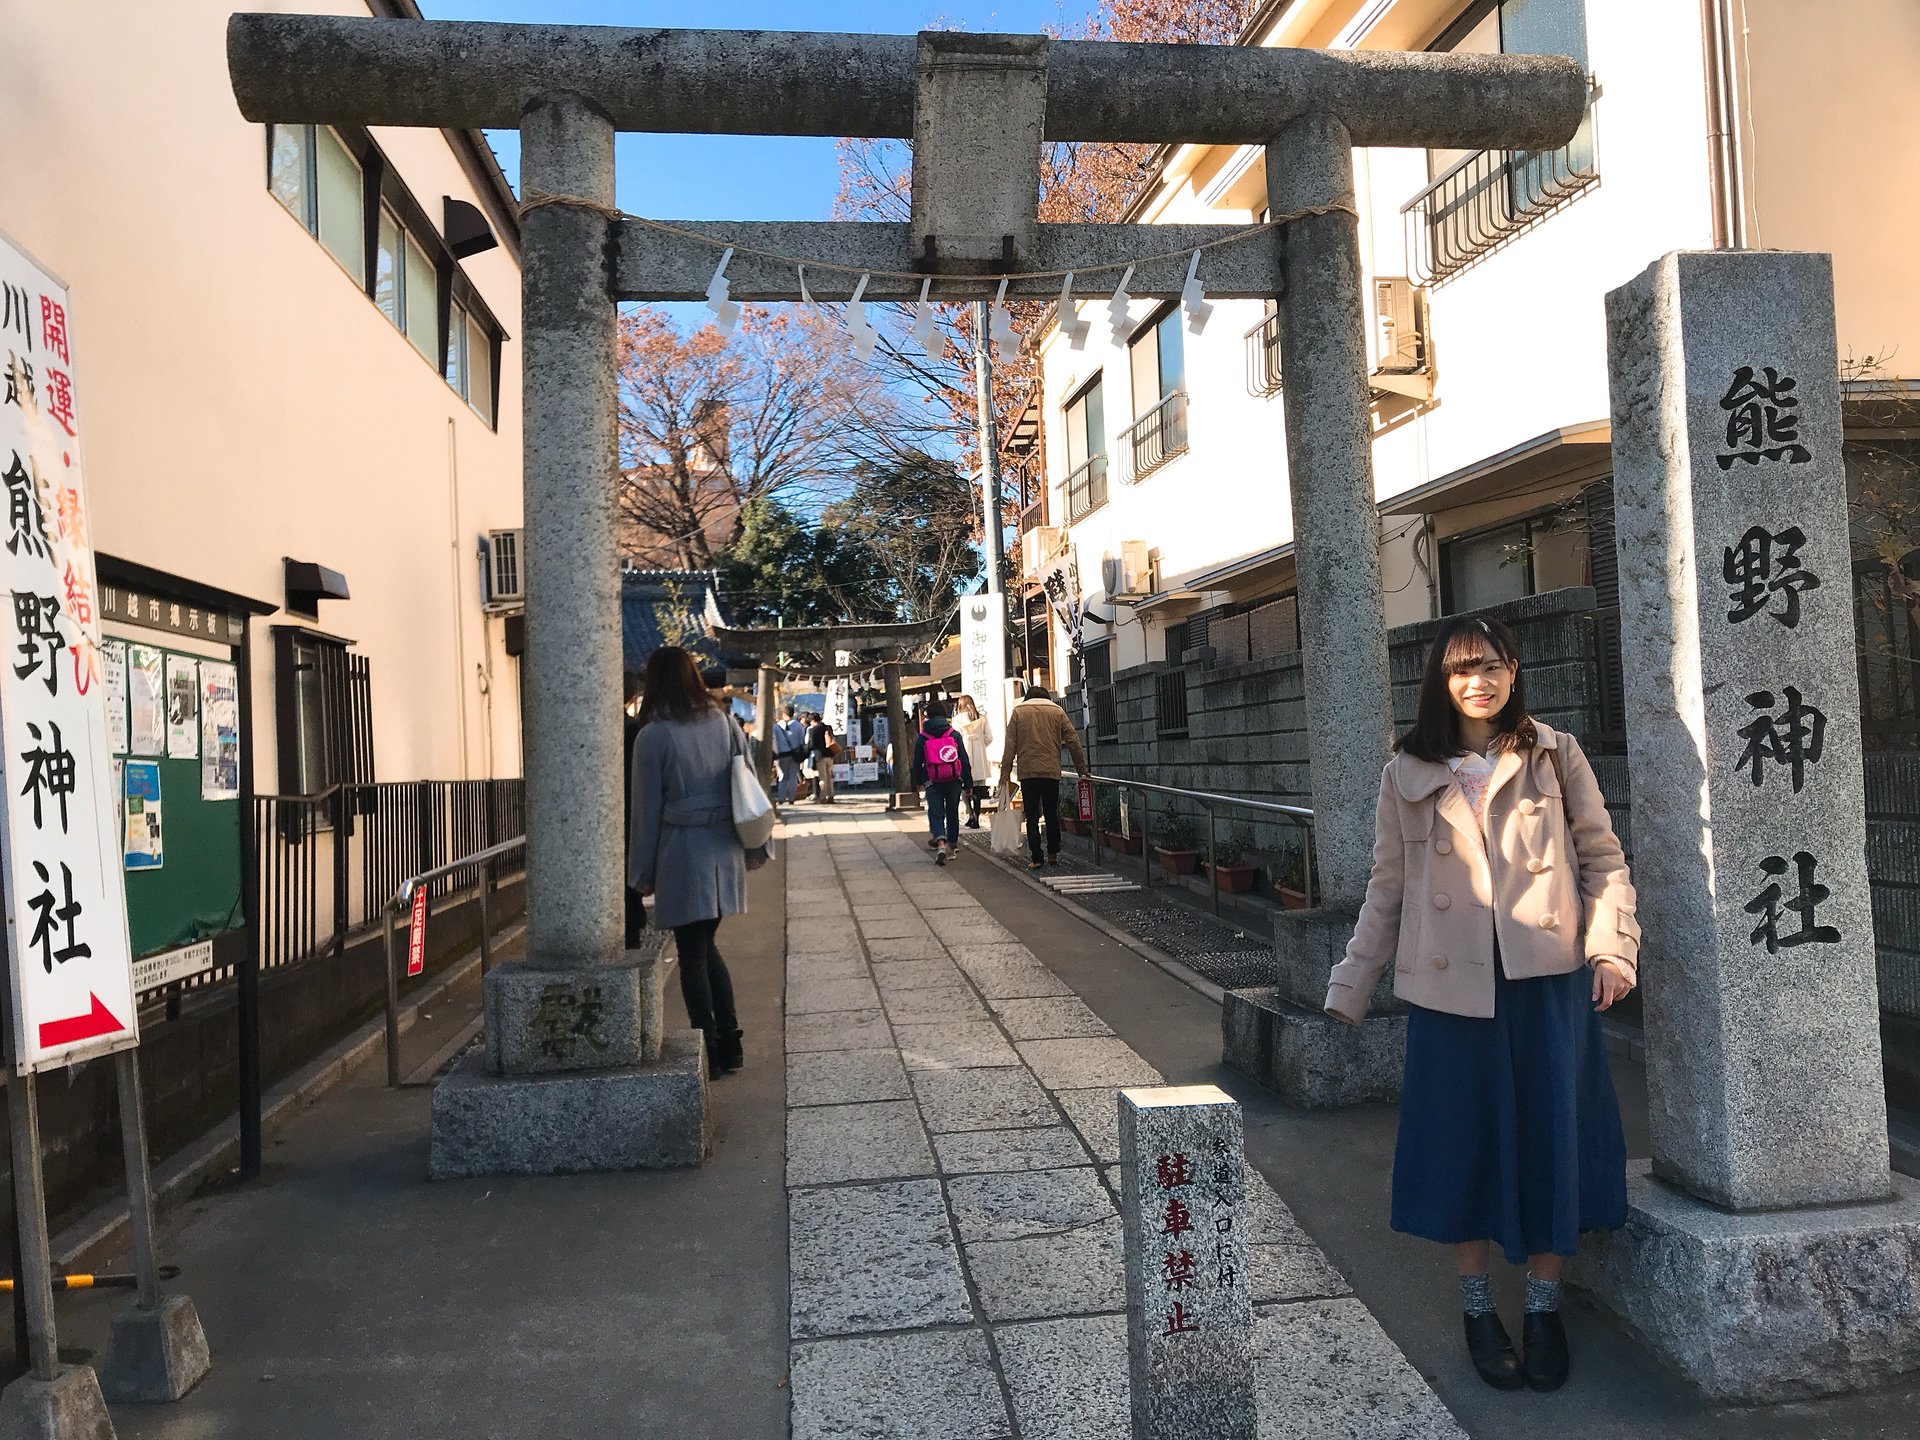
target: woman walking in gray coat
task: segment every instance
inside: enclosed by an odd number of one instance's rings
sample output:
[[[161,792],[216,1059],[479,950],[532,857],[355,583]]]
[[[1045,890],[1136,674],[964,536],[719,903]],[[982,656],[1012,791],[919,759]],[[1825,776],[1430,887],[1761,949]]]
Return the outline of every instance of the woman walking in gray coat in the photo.
[[[730,782],[732,756],[740,750],[741,734],[721,705],[710,695],[689,652],[677,647],[660,647],[649,659],[633,752],[628,883],[643,895],[655,895],[655,924],[675,932],[680,964],[680,987],[691,1024],[705,1033],[710,1075],[739,1070],[744,1058],[729,971],[713,941],[722,918],[746,910],[746,872],[766,862],[763,851],[750,861],[733,827]]]

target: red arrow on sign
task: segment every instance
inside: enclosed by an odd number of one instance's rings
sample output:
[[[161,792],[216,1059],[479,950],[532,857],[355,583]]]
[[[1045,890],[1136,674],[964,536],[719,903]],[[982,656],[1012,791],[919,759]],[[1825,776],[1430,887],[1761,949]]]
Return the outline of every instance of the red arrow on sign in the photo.
[[[50,1049],[121,1031],[126,1027],[111,1014],[99,997],[90,992],[91,1010],[86,1014],[44,1023],[39,1026],[41,1048]]]

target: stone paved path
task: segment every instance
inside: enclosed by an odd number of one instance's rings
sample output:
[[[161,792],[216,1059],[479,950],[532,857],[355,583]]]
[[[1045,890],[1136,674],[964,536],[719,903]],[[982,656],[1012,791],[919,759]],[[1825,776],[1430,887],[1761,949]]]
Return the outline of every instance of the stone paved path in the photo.
[[[876,809],[794,811],[787,832],[787,1181],[791,1276],[791,1372],[794,1440],[860,1436],[901,1440],[1124,1440],[1129,1433],[1115,1089],[1162,1079],[954,879],[976,857],[936,868],[922,843]],[[1263,1440],[1291,1437],[1460,1437],[1463,1432],[1259,1175],[1250,1176]]]

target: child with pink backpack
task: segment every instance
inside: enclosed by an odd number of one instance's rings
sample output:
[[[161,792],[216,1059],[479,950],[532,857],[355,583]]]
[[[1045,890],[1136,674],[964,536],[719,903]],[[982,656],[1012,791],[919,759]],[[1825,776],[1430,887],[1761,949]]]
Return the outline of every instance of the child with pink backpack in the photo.
[[[957,852],[960,800],[974,782],[964,739],[952,728],[946,708],[936,700],[925,707],[921,732],[915,737],[912,755],[912,778],[916,789],[924,789],[930,834],[929,846],[937,864],[943,865]]]

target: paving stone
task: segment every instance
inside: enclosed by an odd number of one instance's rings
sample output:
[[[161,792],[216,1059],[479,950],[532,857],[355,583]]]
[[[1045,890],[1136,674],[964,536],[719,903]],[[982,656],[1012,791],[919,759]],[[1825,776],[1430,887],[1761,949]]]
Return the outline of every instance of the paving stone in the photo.
[[[934,1174],[934,1161],[916,1105],[909,1099],[788,1110],[786,1182],[789,1187],[842,1183],[847,1181],[907,1178]]]
[[[986,1315],[991,1322],[1121,1311],[1125,1308],[1123,1237],[1118,1214],[1107,1220],[1078,1229],[1017,1240],[977,1242],[965,1245],[967,1260]]]
[[[867,944],[868,953],[876,963],[883,962],[934,959],[946,959],[948,952],[938,941],[929,934],[917,937],[891,937],[876,939],[870,937]]]
[[[824,979],[809,978],[789,981],[786,1006],[789,1016],[813,1013],[870,1010],[879,1005],[879,996],[871,979],[863,975],[855,977]]]
[[[1253,1301],[1256,1305],[1271,1302],[1348,1296],[1351,1291],[1343,1276],[1333,1267],[1319,1247],[1309,1242],[1302,1244],[1249,1244],[1248,1251]]]
[[[946,958],[920,960],[876,961],[872,967],[873,975],[883,999],[905,990],[964,986],[964,974]]]
[[[1046,1094],[1024,1067],[911,1072],[912,1088],[928,1129],[936,1134],[963,1131],[1050,1126],[1058,1123],[1058,1115]]]
[[[791,1282],[791,1333],[796,1339],[971,1322],[972,1316],[938,1180],[913,1180],[791,1192],[789,1196],[789,1258]]]
[[[884,995],[883,1003],[891,1021],[897,1026],[961,1021],[987,1024],[992,1022],[986,1008],[972,988],[961,982],[949,985],[921,988],[896,989]],[[956,970],[953,976],[957,982],[960,976]]]
[[[984,1334],[976,1330],[815,1341],[794,1345],[791,1352],[792,1440],[952,1440],[957,1437],[997,1440],[1012,1433]]]
[[[879,903],[856,902],[853,908],[856,920],[864,927],[870,922],[903,919],[916,920],[920,919],[920,912],[910,900]]]
[[[1022,1440],[1131,1440],[1126,1320],[1123,1315],[1102,1315],[995,1327],[995,1335]]]
[[[997,1025],[988,1021],[896,1025],[893,1032],[908,1070],[927,1070],[1017,1065],[1018,1057]]]
[[[931,912],[926,922],[943,941],[953,945],[976,945],[1018,943],[1015,935],[982,910],[977,917],[973,911],[957,909]]]
[[[828,953],[789,953],[787,960],[787,979],[790,987],[808,982],[866,977],[869,973],[866,960],[857,947],[843,951]]]
[[[1251,1242],[1297,1244],[1310,1242],[1290,1210],[1262,1175],[1249,1166],[1246,1173],[1246,1200]]]
[[[959,884],[948,884],[935,887],[924,887],[915,894],[915,901],[923,911],[959,909],[969,908],[978,902]]]
[[[894,1049],[894,1041],[882,1010],[867,1010],[788,1016],[786,1027],[786,1047],[789,1053],[842,1050]]]
[[[1048,1090],[1089,1088],[1097,1086],[1149,1086],[1162,1084],[1161,1074],[1117,1038],[1032,1040],[1016,1045],[1021,1057]]]
[[[949,1175],[1052,1169],[1086,1165],[1090,1157],[1070,1126],[1059,1125],[1043,1128],[959,1132],[935,1136],[934,1146],[941,1171]]]
[[[1011,943],[999,942],[987,943],[973,942],[966,945],[966,954],[972,961],[989,965],[1002,964],[1037,964],[1036,957],[1027,946],[1016,941]]]
[[[1280,1306],[1255,1312],[1256,1383],[1261,1440],[1465,1440],[1465,1432],[1358,1300],[1350,1298]]]
[[[1092,1225],[1116,1214],[1115,1204],[1090,1165],[1073,1168],[956,1176],[948,1181],[947,1192],[957,1231],[963,1242],[1012,1240],[1065,1232]]]
[[[895,919],[864,920],[860,922],[861,933],[870,941],[889,939],[913,939],[932,938],[932,933],[927,924],[915,913],[910,917]]]
[[[787,942],[790,949],[797,951],[831,951],[857,948],[860,936],[852,918],[826,917],[810,918],[790,918],[787,927]]]
[[[1109,1036],[1114,1032],[1077,997],[997,999],[993,1009],[1012,1038],[1017,1041],[1057,1038],[1085,1038]]]
[[[1104,1164],[1118,1164],[1117,1087],[1103,1087],[1093,1089],[1056,1091],[1054,1097],[1096,1159]]]
[[[787,1104],[791,1107],[836,1105],[868,1101],[912,1099],[912,1090],[896,1050],[831,1051],[790,1054],[787,1058]]]
[[[1067,997],[1074,992],[1051,971],[1036,961],[988,963],[970,961],[964,952],[955,952],[955,961],[988,999]]]

